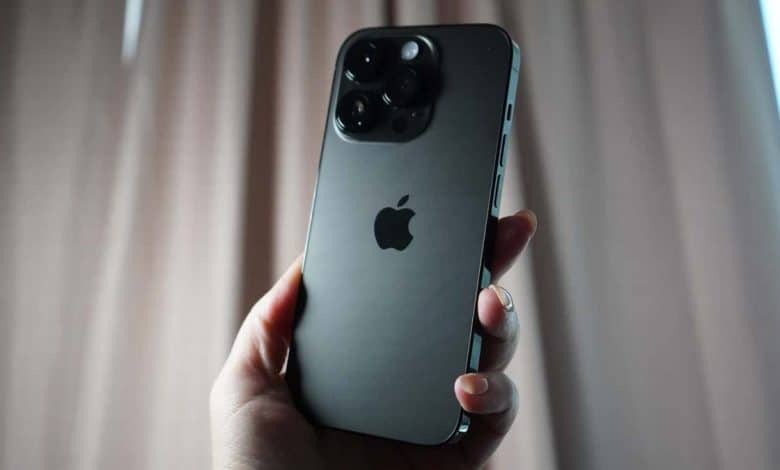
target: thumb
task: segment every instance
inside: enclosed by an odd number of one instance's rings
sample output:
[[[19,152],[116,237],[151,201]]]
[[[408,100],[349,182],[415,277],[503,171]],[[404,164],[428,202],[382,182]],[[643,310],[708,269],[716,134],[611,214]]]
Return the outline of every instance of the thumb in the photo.
[[[299,256],[276,283],[252,308],[242,323],[221,374],[230,374],[232,379],[245,380],[248,385],[252,385],[253,393],[260,393],[267,387],[281,380],[280,373],[285,361],[290,340],[297,298],[301,277],[301,257]]]

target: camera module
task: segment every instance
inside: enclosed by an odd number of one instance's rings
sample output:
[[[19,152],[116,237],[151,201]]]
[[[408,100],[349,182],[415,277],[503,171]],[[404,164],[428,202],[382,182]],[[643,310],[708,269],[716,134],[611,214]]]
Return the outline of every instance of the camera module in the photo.
[[[433,118],[433,111],[441,86],[441,66],[439,52],[434,42],[425,36],[406,34],[394,30],[382,31],[367,30],[348,42],[340,53],[337,94],[330,110],[330,125],[349,143],[376,142],[408,142],[420,135],[428,128]]]

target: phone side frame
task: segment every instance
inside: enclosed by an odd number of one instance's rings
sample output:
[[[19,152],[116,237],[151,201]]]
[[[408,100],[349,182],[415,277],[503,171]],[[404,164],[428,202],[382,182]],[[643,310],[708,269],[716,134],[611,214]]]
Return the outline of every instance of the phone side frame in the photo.
[[[516,109],[516,100],[521,60],[520,49],[514,40],[510,39],[512,47],[512,58],[502,118],[503,125],[496,149],[495,167],[489,202],[490,208],[485,239],[483,246],[483,257],[479,287],[479,291],[489,286],[492,281],[492,273],[489,268],[492,262],[494,242],[500,207],[501,196],[507,159],[506,154],[511,134],[512,117]],[[475,305],[474,320],[472,327],[471,342],[466,370],[467,373],[478,372],[481,357],[482,343],[482,337],[477,328],[478,320],[478,313]],[[446,443],[455,443],[461,440],[469,431],[471,422],[470,414],[461,408],[459,424]]]

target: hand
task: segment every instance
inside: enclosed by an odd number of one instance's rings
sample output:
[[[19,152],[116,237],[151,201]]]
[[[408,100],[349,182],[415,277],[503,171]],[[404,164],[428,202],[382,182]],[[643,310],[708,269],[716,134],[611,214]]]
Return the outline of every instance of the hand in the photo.
[[[480,373],[463,374],[454,382],[454,392],[461,406],[472,415],[471,427],[463,439],[455,444],[436,447],[423,447],[316,427],[307,421],[293,405],[282,370],[291,336],[294,312],[301,272],[300,257],[268,293],[257,302],[242,324],[227,360],[213,385],[210,398],[214,469],[306,469],[325,468],[352,469],[395,469],[399,468],[452,469],[478,468],[489,458],[509,429],[517,410],[516,390],[511,380],[502,372],[514,354],[518,321],[508,291],[494,285],[481,292],[478,301],[479,323],[484,337]],[[493,270],[495,280],[511,266],[536,229],[536,219],[533,213],[524,211],[499,220]]]

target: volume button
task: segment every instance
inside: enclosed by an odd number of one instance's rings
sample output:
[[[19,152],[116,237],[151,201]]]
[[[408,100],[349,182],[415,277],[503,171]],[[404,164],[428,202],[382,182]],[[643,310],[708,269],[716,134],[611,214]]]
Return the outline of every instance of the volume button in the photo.
[[[500,154],[499,158],[500,164],[503,168],[504,163],[505,147],[507,138],[507,134],[503,134],[502,139],[500,150]]]
[[[494,209],[499,209],[499,204],[501,192],[501,174],[499,173],[496,180],[494,187],[493,204]]]

